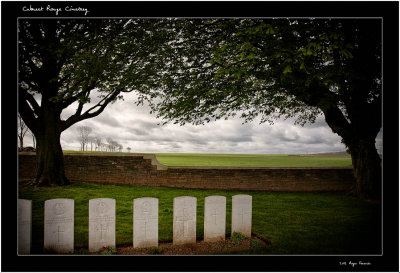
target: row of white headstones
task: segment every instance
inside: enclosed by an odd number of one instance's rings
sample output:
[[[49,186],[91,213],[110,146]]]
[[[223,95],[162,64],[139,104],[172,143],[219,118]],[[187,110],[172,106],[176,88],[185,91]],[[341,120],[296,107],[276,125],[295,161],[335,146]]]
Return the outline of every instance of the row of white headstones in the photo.
[[[44,212],[44,249],[57,253],[73,253],[74,245],[74,199],[52,199],[45,201]],[[96,252],[106,247],[115,247],[115,204],[115,199],[107,198],[89,199],[89,252]],[[133,246],[139,248],[158,247],[158,199],[149,197],[133,199]],[[173,245],[196,243],[196,222],[197,198],[188,196],[174,197],[173,210]],[[226,216],[226,196],[207,196],[204,202],[204,241],[209,242],[225,240]],[[252,213],[252,195],[234,195],[232,199],[232,212],[231,233],[239,232],[247,237],[251,237]],[[18,199],[18,240],[19,254],[30,254],[32,237],[32,200]]]

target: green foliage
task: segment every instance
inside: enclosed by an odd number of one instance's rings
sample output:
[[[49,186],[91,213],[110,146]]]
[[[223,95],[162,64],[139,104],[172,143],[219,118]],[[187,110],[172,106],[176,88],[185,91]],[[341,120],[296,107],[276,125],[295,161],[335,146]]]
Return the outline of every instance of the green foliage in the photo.
[[[289,64],[288,67],[287,65],[283,71],[283,74],[286,74],[292,72],[291,66]]]
[[[155,255],[162,254],[163,250],[163,248],[161,247],[152,247],[148,249],[148,254]]]
[[[106,246],[108,247],[103,247],[102,251],[99,252],[100,255],[112,255],[117,254],[117,250],[114,247],[110,246]]]
[[[149,100],[153,111],[167,122],[171,121],[182,125],[186,123],[203,124],[212,120],[231,117],[239,112],[246,123],[260,116],[262,122],[272,123],[278,117],[290,118],[296,116],[298,125],[314,121],[316,117],[322,113],[329,116],[331,109],[339,110],[343,117],[338,116],[328,122],[332,129],[336,123],[341,127],[347,127],[343,120],[353,118],[349,113],[361,105],[367,109],[364,114],[376,122],[375,127],[379,132],[380,124],[380,110],[381,88],[380,27],[380,20],[302,19],[179,19],[169,21],[164,27],[170,31],[169,50],[176,52],[174,58],[164,55],[158,61],[166,66],[166,73],[160,75],[164,84],[161,88],[141,95],[141,100]],[[354,92],[361,92],[365,95],[355,96]],[[339,129],[333,131],[343,136]],[[366,67],[374,67],[366,72]],[[163,98],[156,102],[153,98]]]
[[[232,237],[231,235],[231,240],[234,246],[235,245],[238,245],[242,242],[241,241],[245,239],[245,236],[239,232],[233,232]]]
[[[63,131],[80,121],[98,116],[110,104],[123,97],[124,93],[140,90],[145,93],[149,90],[158,88],[163,82],[155,78],[162,68],[157,60],[162,58],[159,56],[165,54],[163,45],[167,42],[166,38],[168,33],[161,31],[163,20],[138,19],[58,19],[21,18],[18,22],[18,72],[19,112],[25,123],[34,134],[37,141],[38,155],[46,154],[46,161],[44,156],[39,156],[39,166],[34,183],[39,186],[68,184],[68,180],[65,176],[63,161],[60,157],[61,151],[60,136]],[[65,119],[61,119],[63,110],[76,103],[75,111]],[[85,107],[89,103],[94,101],[89,107]],[[40,104],[35,100],[40,97]]]
[[[60,112],[76,101],[78,105],[76,112],[69,118],[61,124],[61,132],[77,122],[100,114],[108,104],[122,97],[123,93],[140,89],[144,92],[150,88],[154,87],[160,82],[152,80],[157,73],[157,54],[162,54],[160,45],[164,43],[165,33],[158,30],[160,20],[141,19],[63,20],[41,20],[21,19],[18,24],[19,36],[19,81],[22,107],[20,107],[21,114],[31,130],[36,133],[41,116],[36,113],[47,110],[48,105]],[[94,97],[98,98],[96,104],[83,113],[83,105],[91,102]],[[42,106],[33,102],[35,93],[42,94]]]

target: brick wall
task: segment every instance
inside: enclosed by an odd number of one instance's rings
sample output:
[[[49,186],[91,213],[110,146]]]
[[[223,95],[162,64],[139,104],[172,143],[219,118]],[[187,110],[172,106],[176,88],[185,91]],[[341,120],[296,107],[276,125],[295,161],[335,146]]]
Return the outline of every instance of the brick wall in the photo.
[[[66,176],[73,182],[91,182],[109,184],[123,184],[156,186],[186,188],[209,189],[261,190],[270,191],[345,191],[349,189],[354,181],[352,168],[342,167],[317,168],[287,167],[276,168],[266,167],[255,167],[251,168],[237,167],[173,167],[160,164],[153,155],[117,155],[73,154],[64,154]],[[36,157],[34,153],[19,153],[19,178],[34,178],[36,165]]]

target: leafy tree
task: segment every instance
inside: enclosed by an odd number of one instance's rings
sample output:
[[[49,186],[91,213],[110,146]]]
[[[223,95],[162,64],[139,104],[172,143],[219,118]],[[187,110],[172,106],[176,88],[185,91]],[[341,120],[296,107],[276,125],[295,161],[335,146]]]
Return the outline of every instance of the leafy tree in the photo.
[[[77,122],[97,116],[104,110],[107,105],[122,97],[123,93],[140,89],[145,90],[153,86],[151,80],[156,73],[153,59],[157,57],[156,52],[163,41],[162,31],[158,31],[157,20],[142,19],[128,20],[35,19],[18,19],[19,82],[19,112],[25,123],[34,134],[37,141],[37,173],[33,185],[61,185],[68,184],[64,169],[63,155],[60,143],[61,133]],[[76,105],[76,112],[64,120],[61,119],[61,112],[72,104]],[[92,101],[90,106],[86,105]]]
[[[355,182],[353,192],[363,199],[379,199],[381,194],[381,161],[375,146],[375,139],[381,127],[382,76],[381,71],[381,19],[189,19],[177,19],[164,22],[174,35],[164,50],[164,58],[159,60],[168,71],[162,74],[162,88],[143,93],[140,102],[148,100],[152,109],[167,122],[202,124],[214,119],[227,118],[238,114],[247,122],[260,115],[262,123],[267,122],[272,124],[275,119],[297,117],[296,123],[302,125],[308,122],[314,122],[318,115],[323,114],[327,123],[334,133],[338,134],[351,153]]]

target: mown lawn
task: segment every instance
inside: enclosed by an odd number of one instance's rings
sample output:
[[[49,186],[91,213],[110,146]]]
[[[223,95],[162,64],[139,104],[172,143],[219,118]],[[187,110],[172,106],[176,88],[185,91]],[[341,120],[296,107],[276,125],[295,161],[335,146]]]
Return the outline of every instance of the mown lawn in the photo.
[[[70,198],[75,200],[75,251],[79,253],[88,248],[88,200],[94,198],[116,198],[116,245],[132,245],[133,219],[133,199],[143,197],[154,197],[159,199],[159,240],[164,242],[172,241],[173,198],[181,196],[193,196],[197,198],[197,240],[203,240],[204,197],[212,195],[222,195],[227,197],[226,235],[230,237],[231,227],[231,206],[232,196],[238,194],[249,194],[253,196],[253,219],[252,228],[253,234],[271,243],[268,247],[250,250],[249,254],[379,254],[381,247],[380,239],[381,235],[380,205],[366,202],[337,193],[300,193],[200,190],[179,189],[137,186],[123,186],[80,183],[62,187],[46,188],[33,188],[19,187],[19,198],[33,200],[33,253],[41,253],[43,245],[43,217],[45,200],[56,198]]]
[[[264,167],[351,167],[352,164],[350,155],[302,155],[298,154],[294,155],[282,154],[212,154],[170,153],[156,153],[157,160],[163,164],[173,166],[221,166]],[[115,153],[93,152],[84,152],[89,153],[124,155],[135,155],[135,153]],[[76,151],[64,151],[64,153],[83,153]]]

